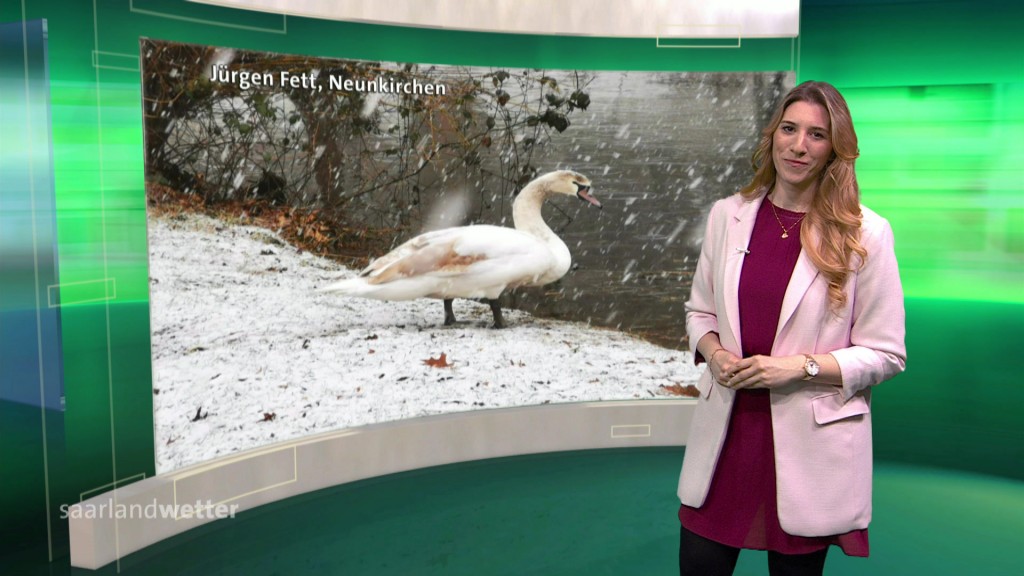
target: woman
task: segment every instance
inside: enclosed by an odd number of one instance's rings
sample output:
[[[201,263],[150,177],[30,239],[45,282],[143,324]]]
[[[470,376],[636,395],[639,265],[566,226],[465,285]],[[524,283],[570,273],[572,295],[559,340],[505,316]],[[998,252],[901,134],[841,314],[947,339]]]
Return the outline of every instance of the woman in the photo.
[[[697,386],[700,394],[688,441],[678,489],[681,505],[680,573],[707,576],[732,573],[740,548],[767,550],[770,574],[821,574],[829,545],[839,545],[847,555],[868,556],[867,529],[871,514],[871,387],[903,371],[905,364],[903,296],[888,222],[861,205],[853,166],[859,150],[848,107],[833,85],[807,81],[789,92],[777,109],[753,157],[754,179],[737,194],[716,202],[711,211],[687,309],[687,332],[697,362],[709,364]]]

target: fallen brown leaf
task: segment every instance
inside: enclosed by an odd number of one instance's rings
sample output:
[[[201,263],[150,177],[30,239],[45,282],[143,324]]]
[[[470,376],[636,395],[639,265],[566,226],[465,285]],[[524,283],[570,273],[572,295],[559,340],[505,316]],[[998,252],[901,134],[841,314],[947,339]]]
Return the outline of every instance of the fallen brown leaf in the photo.
[[[699,396],[699,392],[694,385],[683,386],[677,383],[668,386],[664,385],[659,385],[659,388],[669,395],[678,396],[693,397],[695,398]]]
[[[445,353],[441,353],[438,359],[428,358],[427,360],[423,360],[423,363],[429,366],[437,368],[446,368],[452,366],[447,360]]]

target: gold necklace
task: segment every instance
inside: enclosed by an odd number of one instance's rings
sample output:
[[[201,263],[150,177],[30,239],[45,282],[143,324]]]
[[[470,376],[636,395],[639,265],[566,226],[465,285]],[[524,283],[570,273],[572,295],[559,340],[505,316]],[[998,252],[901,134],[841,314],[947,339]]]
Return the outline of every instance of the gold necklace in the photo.
[[[787,228],[782,222],[777,212],[775,205],[770,200],[766,199],[771,206],[774,215],[777,221],[782,229],[782,233],[781,238],[785,239],[789,237],[789,231],[793,229],[797,225],[801,223],[806,213],[802,214],[798,220],[792,224]]]

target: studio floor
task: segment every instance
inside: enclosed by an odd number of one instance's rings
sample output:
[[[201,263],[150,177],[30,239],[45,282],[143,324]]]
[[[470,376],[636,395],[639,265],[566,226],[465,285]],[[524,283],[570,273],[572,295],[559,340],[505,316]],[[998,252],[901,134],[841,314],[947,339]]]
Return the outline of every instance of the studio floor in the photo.
[[[485,575],[518,574],[557,575],[627,575],[676,573],[678,528],[674,487],[682,455],[682,448],[591,451],[525,456],[452,465],[376,478],[320,491],[262,507],[205,526],[126,557],[98,571],[71,569],[65,556],[52,564],[25,563],[4,574],[245,575]],[[825,569],[828,575],[994,575],[1019,573],[1024,530],[1024,484],[1016,481],[942,470],[901,466],[877,462],[870,559],[849,558],[833,547]],[[756,575],[767,573],[765,552],[743,552],[735,574]]]

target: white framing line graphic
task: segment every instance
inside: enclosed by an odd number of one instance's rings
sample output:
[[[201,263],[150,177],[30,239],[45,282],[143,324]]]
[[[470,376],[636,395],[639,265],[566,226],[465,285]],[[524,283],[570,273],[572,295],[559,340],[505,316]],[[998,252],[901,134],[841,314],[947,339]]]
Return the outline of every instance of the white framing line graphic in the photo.
[[[180,480],[201,474],[210,470],[214,470],[238,462],[242,462],[253,458],[290,450],[292,452],[293,474],[291,479],[280,482],[253,490],[210,504],[207,509],[217,506],[223,505],[248,496],[297,482],[298,478],[297,463],[297,446],[262,451],[231,459],[225,462],[220,462],[215,465],[207,466],[186,473],[173,479],[173,502],[175,511],[178,511],[178,498],[177,485]],[[183,519],[191,519],[191,517],[176,516],[175,521]]]
[[[80,498],[79,502],[85,501],[85,494],[101,491],[109,487],[117,488],[118,484],[122,484],[136,478],[144,479],[147,477],[145,471],[137,474],[96,487],[87,490],[80,493]]]
[[[222,460],[218,459],[216,462],[204,464],[200,463],[179,474],[172,472],[170,474],[175,482],[232,464],[245,461],[254,458],[285,451],[294,450],[297,446],[271,447],[260,448],[240,454],[234,456],[226,457]]]
[[[612,425],[610,429],[610,437],[618,439],[625,438],[629,438],[652,437],[652,426],[649,424],[639,424],[627,425],[623,424],[621,425]],[[646,433],[628,434],[616,434],[616,429],[618,428],[646,429]]]
[[[742,25],[704,25],[682,24],[667,24],[658,26],[657,35],[655,39],[657,48],[665,48],[672,49],[676,48],[691,49],[736,49],[741,48],[742,42]],[[708,45],[664,44],[661,43],[663,33],[673,28],[684,29],[694,29],[698,28],[705,29],[727,29],[735,32],[736,36],[736,45]],[[724,38],[705,38],[709,40],[723,40],[727,39],[732,40],[732,35]]]
[[[304,446],[321,442],[330,439],[335,439],[360,434],[363,432],[359,430],[344,429],[328,433],[325,436],[317,435],[306,440],[296,439],[295,447]]]
[[[287,35],[287,15],[281,14],[281,29],[266,28],[226,23],[222,22],[178,15],[138,8],[134,7],[134,0],[129,0],[129,12],[182,21],[236,29],[245,30],[275,34]]]
[[[94,280],[88,280],[48,285],[47,288],[48,308],[56,308],[72,305],[99,302],[115,300],[117,297],[116,278],[112,277],[105,277],[105,278]],[[53,293],[55,289],[58,291],[63,287],[74,286],[98,283],[111,284],[112,290],[108,291],[105,286],[104,293],[106,294],[102,297],[83,300],[74,300],[65,302],[61,299],[60,303],[55,303]]]
[[[139,61],[139,56],[114,52],[93,50],[91,52],[91,63],[94,68],[100,68],[133,72],[140,72]],[[131,60],[136,67],[132,68],[104,65],[99,64],[99,56],[101,55],[122,57]]]
[[[39,377],[41,428],[43,443],[43,454],[48,561],[53,562],[53,554],[50,489],[49,478],[47,425],[45,403],[45,376],[43,354],[39,269],[37,232],[35,223],[36,211],[32,132],[32,117],[30,104],[32,100],[29,79],[27,24],[25,0],[21,0],[21,11],[24,76],[24,87],[26,111],[25,115],[26,141],[28,152],[29,184],[33,255],[36,314],[37,350]]]
[[[105,188],[105,165],[104,161],[102,99],[100,68],[94,67],[97,132],[97,164],[102,255],[104,279],[109,279],[109,270],[107,246],[107,230]],[[104,309],[105,319],[107,376],[112,478],[117,479],[116,429],[113,388],[113,367],[111,347],[110,314],[109,298],[105,298]],[[94,44],[93,51],[99,52],[98,13],[97,0],[93,0],[92,5]],[[121,573],[120,557],[119,519],[114,515],[115,554],[117,561],[116,572]],[[113,505],[117,507],[118,494],[116,489],[113,493]]]

